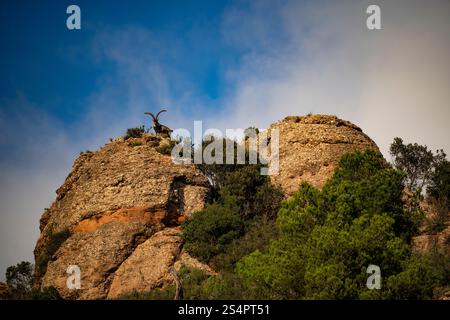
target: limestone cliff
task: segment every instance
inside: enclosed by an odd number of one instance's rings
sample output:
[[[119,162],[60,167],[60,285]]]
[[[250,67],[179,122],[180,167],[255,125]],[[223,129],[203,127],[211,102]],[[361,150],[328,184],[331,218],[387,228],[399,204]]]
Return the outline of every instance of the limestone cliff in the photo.
[[[269,131],[275,128],[279,130],[279,173],[271,176],[272,183],[279,185],[288,196],[292,195],[298,188],[301,181],[307,181],[319,188],[332,176],[341,156],[345,153],[365,149],[379,150],[375,143],[355,125],[349,122],[330,115],[310,115],[306,116],[290,116],[270,126]]]
[[[94,152],[85,152],[79,156],[64,183],[57,191],[56,199],[49,209],[45,210],[40,222],[41,235],[35,249],[36,268],[35,285],[42,287],[54,286],[65,299],[92,299],[115,298],[134,290],[145,291],[174,281],[168,271],[171,266],[179,269],[181,265],[194,266],[212,273],[211,269],[188,255],[183,249],[180,224],[194,212],[203,208],[209,193],[208,180],[192,165],[175,165],[169,155],[162,155],[157,149],[168,141],[148,134],[141,138],[117,139]],[[319,187],[331,177],[342,154],[353,150],[378,149],[374,142],[355,125],[332,116],[313,115],[302,117],[288,117],[269,128],[279,128],[279,157],[280,169],[278,174],[270,177],[274,183],[280,185],[287,197],[297,190],[301,181],[306,180]],[[67,275],[66,270],[69,265],[78,265],[81,270],[81,290],[69,290],[66,285]]]
[[[169,156],[161,154],[156,149],[161,142],[159,137],[147,135],[142,138],[125,140],[121,138],[106,145],[98,151],[82,153],[73,166],[72,170],[64,183],[57,191],[57,198],[50,208],[45,210],[40,222],[41,235],[35,248],[36,272],[36,285],[43,287],[54,286],[64,298],[79,298],[83,299],[114,298],[135,289],[147,290],[171,281],[168,268],[180,259],[189,263],[193,261],[183,252],[179,226],[192,212],[202,209],[208,195],[208,180],[192,165],[175,165]],[[67,275],[66,270],[69,265],[78,265],[81,270],[81,290],[68,290],[66,284]],[[51,250],[57,240],[62,243],[55,253]],[[61,242],[61,234],[65,235]]]

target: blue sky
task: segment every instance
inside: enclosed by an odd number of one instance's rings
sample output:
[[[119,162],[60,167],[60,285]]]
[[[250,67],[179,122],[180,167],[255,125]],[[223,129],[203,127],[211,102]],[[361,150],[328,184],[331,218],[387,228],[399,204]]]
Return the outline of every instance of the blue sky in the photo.
[[[227,71],[235,67],[250,48],[237,45],[223,33],[224,18],[228,9],[235,5],[228,1],[108,1],[9,1],[2,4],[0,15],[0,27],[2,46],[0,64],[0,114],[1,134],[0,143],[2,244],[0,263],[1,279],[6,266],[23,259],[30,260],[33,245],[38,234],[38,221],[44,207],[49,205],[54,196],[54,191],[67,174],[74,159],[81,150],[94,149],[106,142],[108,138],[123,134],[127,127],[140,125],[147,121],[142,111],[154,111],[164,104],[172,112],[170,102],[179,101],[189,105],[176,106],[179,124],[194,120],[190,115],[220,108],[218,101],[226,91],[232,90],[234,83],[227,80]],[[66,7],[74,3],[81,7],[82,29],[71,31],[66,28]],[[238,7],[244,10],[251,4],[241,1]]]
[[[79,151],[101,147],[111,137],[122,135],[127,128],[149,123],[143,111],[157,111],[161,105],[168,109],[161,121],[171,127],[192,129],[193,120],[204,120],[204,127],[229,128],[264,127],[289,115],[302,115],[310,112],[333,114],[357,124],[377,143],[384,155],[395,136],[403,137],[405,141],[426,144],[433,149],[442,148],[450,153],[448,121],[450,114],[450,38],[450,4],[449,0],[411,1],[324,0],[320,1],[281,0],[191,1],[31,1],[2,1],[0,12],[1,55],[0,64],[0,280],[6,267],[22,260],[32,260],[32,250],[39,234],[38,225],[39,217],[55,198],[55,191],[62,183]],[[382,30],[371,31],[366,28],[366,9],[369,4],[380,4]],[[69,31],[66,27],[66,7],[71,4],[80,5],[82,30]]]
[[[235,60],[239,55],[239,48],[234,48],[220,41],[221,18],[228,3],[219,1],[173,1],[134,1],[130,4],[126,1],[77,1],[82,11],[82,31],[70,31],[65,28],[66,10],[71,1],[14,1],[3,6],[0,16],[2,39],[2,52],[0,84],[2,88],[1,99],[13,99],[20,92],[63,122],[70,124],[79,120],[80,115],[87,107],[87,98],[98,90],[104,75],[115,71],[114,61],[96,57],[95,40],[98,35],[134,27],[152,32],[152,40],[158,45],[152,48],[137,39],[128,39],[130,45],[136,44],[135,51],[147,50],[148,58],[168,66],[183,76],[185,81],[195,83],[196,89],[211,99],[217,99],[221,93],[223,82],[220,69]]]

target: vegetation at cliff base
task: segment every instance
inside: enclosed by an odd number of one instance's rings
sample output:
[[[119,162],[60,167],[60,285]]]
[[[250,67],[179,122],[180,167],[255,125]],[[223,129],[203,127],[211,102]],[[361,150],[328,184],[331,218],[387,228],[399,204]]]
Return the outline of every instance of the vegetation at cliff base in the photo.
[[[446,154],[441,150],[437,150],[435,155],[425,146],[414,143],[404,144],[402,138],[396,137],[390,147],[390,153],[393,159],[393,163],[395,167],[401,170],[405,173],[405,185],[410,191],[422,193],[423,188],[429,184],[434,179],[436,179],[436,173],[439,177],[439,168],[446,162]]]
[[[6,282],[9,288],[10,296],[16,299],[23,299],[27,293],[31,290],[33,275],[32,276],[33,268],[32,263],[23,261],[14,266],[7,267],[6,274]]]
[[[183,266],[178,272],[178,275],[183,284],[184,289],[184,295],[190,299],[203,299],[205,296],[205,290],[204,283],[209,279],[209,275],[203,271],[198,269],[189,269]],[[162,288],[157,288],[144,292],[134,291],[120,296],[119,300],[173,300],[176,291],[174,283],[173,285],[169,285]]]
[[[4,299],[21,300],[25,299],[30,300],[57,300],[61,298],[57,290],[53,287],[48,287],[41,289],[33,288],[33,266],[30,262],[22,261],[16,265],[8,267],[6,271],[6,282],[8,289],[5,296],[0,297],[0,299]]]
[[[393,167],[379,153],[372,151],[350,153],[343,156],[333,177],[320,190],[307,183],[303,183],[293,197],[283,202],[279,211],[269,210],[271,214],[260,214],[258,205],[275,208],[277,204],[266,196],[260,198],[256,195],[264,188],[274,188],[267,181],[256,187],[245,189],[255,182],[252,175],[243,173],[252,169],[220,171],[222,183],[215,203],[195,215],[184,225],[185,247],[189,253],[203,261],[210,263],[221,274],[210,277],[197,286],[201,286],[200,295],[184,298],[223,299],[432,299],[450,284],[450,257],[447,249],[435,248],[427,253],[412,252],[411,238],[419,233],[419,227],[423,222],[424,214],[418,204],[423,198],[422,191],[427,187],[427,197],[446,203],[448,198],[443,191],[448,185],[445,155],[441,151],[435,156],[424,148],[400,146],[403,142],[397,139],[393,145],[397,146]],[[377,265],[381,271],[381,289],[372,291],[367,287],[368,265]],[[414,190],[414,203],[405,196],[405,186]],[[240,236],[233,240],[231,234]]]
[[[409,217],[402,214],[403,173],[390,167],[378,153],[369,151],[348,154],[343,157],[333,178],[320,191],[304,182],[297,193],[283,204],[278,216],[277,223],[280,229],[280,238],[274,240],[266,250],[255,252],[241,260],[237,266],[237,273],[241,275],[248,288],[257,288],[259,298],[279,299],[428,299],[433,297],[433,288],[446,280],[443,273],[435,269],[428,258],[412,253],[408,242],[410,238]],[[382,276],[382,285],[380,290],[369,290],[366,285],[368,265],[379,265]]]
[[[435,213],[432,217],[427,217],[425,223],[425,231],[429,234],[435,234],[444,230],[448,225],[450,206],[450,162],[446,159],[446,155],[443,150],[438,150],[434,153],[425,146],[419,145],[415,143],[404,144],[402,138],[395,138],[390,148],[390,152],[393,159],[394,166],[404,172],[404,178],[406,189],[405,195],[409,204],[408,213],[412,213],[420,211],[420,202],[424,200],[424,194]],[[416,224],[412,227],[417,231],[422,221],[416,220]]]
[[[183,235],[185,242],[185,249],[195,257],[204,262],[211,263],[217,268],[232,268],[239,259],[257,249],[265,246],[274,232],[263,234],[257,231],[263,226],[272,225],[283,198],[281,190],[271,184],[268,177],[260,174],[261,164],[200,164],[200,169],[211,179],[213,186],[213,202],[203,210],[194,214],[183,226]]]
[[[234,198],[230,198],[224,199],[222,203],[216,203],[212,204],[203,210],[194,214],[192,218],[185,223],[184,228],[184,238],[186,242],[185,247],[191,254],[203,261],[208,261],[214,256],[224,251],[226,246],[233,240],[241,236],[244,231],[244,223],[239,214],[239,209]]]

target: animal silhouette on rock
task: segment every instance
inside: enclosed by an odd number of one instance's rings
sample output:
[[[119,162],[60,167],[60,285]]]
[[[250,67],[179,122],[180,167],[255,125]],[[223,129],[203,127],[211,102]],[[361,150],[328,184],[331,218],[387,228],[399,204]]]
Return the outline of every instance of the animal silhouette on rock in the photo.
[[[153,123],[153,127],[155,131],[156,134],[161,136],[164,137],[170,138],[170,136],[173,131],[173,130],[166,126],[161,124],[158,119],[159,115],[162,113],[168,111],[164,109],[161,109],[155,116],[150,112],[145,112],[146,115],[150,115],[152,118]]]

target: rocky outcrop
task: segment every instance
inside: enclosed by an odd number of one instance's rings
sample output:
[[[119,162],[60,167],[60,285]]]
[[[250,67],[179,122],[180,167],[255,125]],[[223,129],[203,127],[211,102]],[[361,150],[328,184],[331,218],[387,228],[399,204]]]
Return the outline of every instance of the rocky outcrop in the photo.
[[[111,287],[108,294],[108,298],[116,298],[126,293],[134,290],[143,291],[162,286],[163,284],[171,281],[172,277],[167,271],[177,258],[181,248],[182,240],[179,234],[178,228],[168,228],[159,232],[137,247],[133,252],[119,267],[112,282]]]
[[[420,229],[420,234],[412,238],[412,249],[419,252],[429,252],[437,249],[441,250],[441,248],[450,252],[450,213],[446,205],[441,205],[433,199],[426,198],[420,202],[420,209],[425,213],[425,218]],[[443,230],[436,232],[431,232],[428,228],[429,222],[439,218],[444,220],[447,227],[443,228]]]
[[[209,273],[215,273],[208,266],[201,263],[184,251],[180,225],[194,212],[201,210],[205,205],[209,190],[208,180],[192,165],[175,165],[170,156],[159,153],[170,148],[170,140],[147,134],[141,138],[117,139],[95,152],[84,152],[79,156],[64,183],[57,191],[56,199],[50,208],[46,209],[40,220],[41,235],[35,249],[36,268],[35,287],[55,287],[64,299],[116,299],[129,292],[150,290],[174,282],[169,270],[179,270],[183,265],[202,269]],[[353,150],[378,149],[374,142],[355,125],[332,116],[313,115],[304,117],[288,117],[270,127],[279,129],[279,173],[270,177],[273,182],[281,186],[287,197],[296,191],[301,181],[308,181],[319,188],[331,177],[342,154]],[[67,288],[67,268],[71,265],[77,265],[81,272],[81,289],[77,290]]]
[[[413,249],[417,251],[426,252],[432,251],[435,248],[446,248],[448,251],[450,247],[450,225],[447,228],[440,232],[433,234],[428,234],[424,233],[418,236],[414,237],[412,241]]]
[[[50,208],[45,210],[40,222],[41,234],[35,249],[37,269],[35,282],[36,286],[45,287],[54,286],[64,298],[77,299],[96,299],[110,297],[116,298],[122,294],[135,289],[149,289],[172,281],[169,272],[169,267],[179,260],[182,244],[177,226],[193,213],[203,208],[209,191],[208,180],[192,165],[175,165],[169,156],[158,153],[157,148],[165,140],[152,135],[146,135],[142,138],[113,141],[97,151],[82,153],[75,162],[71,172],[64,183],[57,191],[57,198]],[[69,265],[78,265],[81,271],[81,290],[68,289],[66,283],[68,275],[66,272]],[[54,253],[55,235],[66,233],[66,238]]]
[[[327,180],[331,177],[342,155],[348,152],[370,149],[380,151],[375,143],[355,125],[349,122],[330,115],[309,115],[307,116],[290,116],[270,126],[268,130],[270,135],[271,129],[278,128],[279,132],[279,173],[270,176],[272,183],[280,186],[287,196],[291,196],[298,188],[302,181],[306,181],[317,187],[322,187]]]
[[[202,269],[212,274],[213,270],[188,255],[185,251],[181,251],[182,244],[181,231],[180,227],[173,228],[167,228],[159,232],[137,247],[131,255],[124,261],[116,272],[108,294],[108,298],[117,298],[124,294],[134,290],[139,291],[145,291],[171,283],[173,279],[171,275],[166,272],[173,265],[177,271],[183,265],[189,268],[195,268]]]

